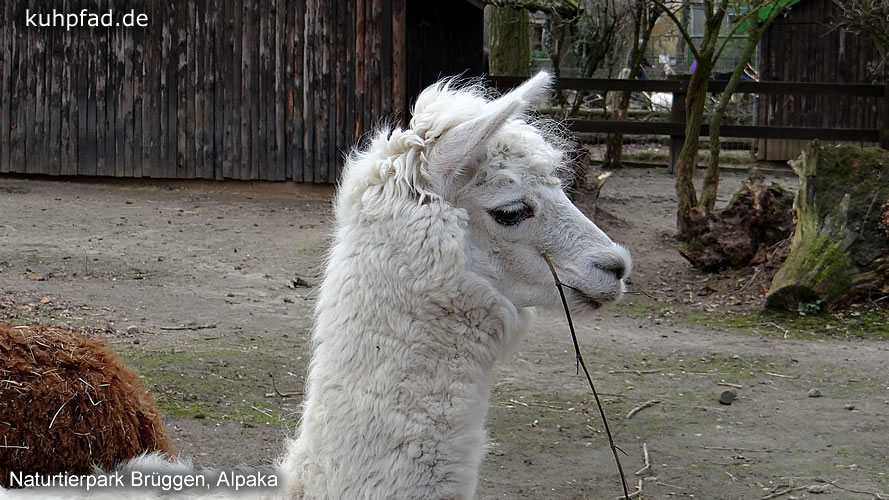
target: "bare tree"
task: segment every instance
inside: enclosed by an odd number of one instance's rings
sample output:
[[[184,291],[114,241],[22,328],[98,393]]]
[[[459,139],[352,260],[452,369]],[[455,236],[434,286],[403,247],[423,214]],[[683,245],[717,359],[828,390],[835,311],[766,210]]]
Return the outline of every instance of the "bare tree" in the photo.
[[[841,11],[838,18],[834,22],[834,27],[858,34],[867,34],[872,38],[884,64],[889,64],[889,25],[889,0],[833,0]]]
[[[678,203],[677,216],[677,236],[681,239],[690,239],[694,225],[713,207],[718,184],[719,124],[729,100],[763,33],[770,23],[788,7],[787,0],[703,0],[704,32],[700,43],[696,44],[684,25],[675,15],[683,8],[673,9],[665,5],[662,0],[650,0],[673,21],[695,59],[696,67],[690,79],[687,91],[685,140],[675,167]],[[709,166],[702,191],[702,199],[698,200],[693,181],[693,175],[698,156],[700,128],[702,124],[707,96],[707,88],[713,69],[731,40],[741,32],[746,33],[747,43],[728,85],[721,97],[717,112],[711,121],[711,147],[715,153],[715,163]],[[739,14],[730,23],[727,35],[722,34],[729,11]]]
[[[630,71],[627,79],[635,79],[641,67],[642,61],[653,29],[660,16],[660,11],[648,0],[636,0],[632,5],[632,34],[628,65]],[[623,134],[610,134],[607,139],[605,156],[603,160],[603,168],[608,169],[619,167],[621,161],[623,141]],[[631,91],[624,91],[618,106],[612,110],[611,119],[618,120],[624,120],[630,105]]]

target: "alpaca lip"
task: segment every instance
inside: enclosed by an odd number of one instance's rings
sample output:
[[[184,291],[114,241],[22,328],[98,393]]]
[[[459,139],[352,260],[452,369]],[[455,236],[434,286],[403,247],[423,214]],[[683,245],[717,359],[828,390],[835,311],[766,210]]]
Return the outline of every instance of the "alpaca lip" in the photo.
[[[595,309],[599,308],[604,304],[600,300],[592,297],[581,290],[577,288],[573,287],[569,287],[585,304]]]

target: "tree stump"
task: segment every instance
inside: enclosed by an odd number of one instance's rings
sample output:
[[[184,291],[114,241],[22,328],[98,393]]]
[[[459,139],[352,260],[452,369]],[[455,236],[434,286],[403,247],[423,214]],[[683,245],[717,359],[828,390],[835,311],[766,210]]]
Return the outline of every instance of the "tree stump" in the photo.
[[[688,229],[686,245],[678,251],[693,265],[707,272],[717,272],[727,269],[737,269],[753,264],[759,264],[768,260],[769,250],[789,236],[792,230],[792,196],[777,184],[765,184],[763,176],[757,172],[752,172],[750,178],[734,195],[726,207],[718,212],[704,212],[699,209],[694,209]]]
[[[874,293],[883,294],[889,292],[889,174],[889,152],[879,148],[862,148],[855,146],[820,146],[817,141],[796,160],[790,162],[800,181],[800,188],[794,200],[796,226],[789,255],[773,279],[766,303],[767,307],[795,310],[819,309],[829,311]]]

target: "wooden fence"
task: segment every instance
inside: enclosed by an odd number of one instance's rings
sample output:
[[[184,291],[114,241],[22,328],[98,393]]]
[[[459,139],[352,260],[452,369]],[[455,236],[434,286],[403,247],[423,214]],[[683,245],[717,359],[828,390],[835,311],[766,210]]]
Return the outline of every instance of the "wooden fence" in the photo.
[[[755,82],[743,81],[738,83],[735,92],[766,95],[775,94],[790,96],[808,95],[838,97],[875,97],[883,99],[881,129],[872,129],[721,125],[720,132],[721,137],[787,139],[841,141],[879,142],[883,148],[889,149],[889,85],[780,82]],[[688,80],[626,80],[604,79],[577,79],[565,78],[558,81],[557,88],[567,90],[590,91],[644,91],[667,92],[674,94],[670,122],[617,121],[613,120],[573,120],[568,125],[572,131],[584,133],[610,133],[660,135],[671,136],[669,165],[671,172],[685,138],[685,97],[687,93]],[[492,77],[493,86],[504,89],[515,87],[525,79],[517,77]],[[725,89],[727,81],[709,81],[708,92],[720,92]],[[709,126],[703,123],[700,132],[701,136],[709,136]]]
[[[123,0],[67,0],[52,2],[5,0],[0,9],[0,173],[175,178],[291,180],[310,182],[333,182],[342,164],[342,155],[382,117],[406,108],[405,0],[171,0],[135,2]],[[26,27],[26,9],[33,12],[105,13],[111,10],[115,17],[132,10],[148,16],[148,27]]]

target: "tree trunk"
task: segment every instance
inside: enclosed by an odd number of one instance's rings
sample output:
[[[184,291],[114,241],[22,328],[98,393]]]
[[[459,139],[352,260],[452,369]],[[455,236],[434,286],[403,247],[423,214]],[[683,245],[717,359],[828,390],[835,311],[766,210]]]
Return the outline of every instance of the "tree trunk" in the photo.
[[[718,56],[716,48],[719,38],[719,31],[726,12],[727,0],[722,0],[719,7],[713,12],[712,3],[705,2],[705,32],[698,53],[697,65],[689,83],[686,105],[686,138],[676,164],[676,190],[678,199],[677,222],[677,236],[681,241],[691,237],[690,233],[696,222],[704,213],[699,207],[693,182],[693,177],[698,157],[699,137],[707,95],[708,82]]]
[[[702,187],[700,205],[709,212],[714,210],[717,195],[719,179],[719,158],[721,150],[720,135],[721,121],[730,102],[735,88],[740,80],[748,63],[755,53],[761,37],[761,33],[754,32],[749,34],[744,50],[721,96],[718,104],[711,118],[709,126],[709,141],[710,157]]]
[[[651,21],[652,17],[648,15],[648,6],[644,1],[638,0],[634,16],[633,47],[630,65],[630,73],[628,79],[634,80],[640,69],[643,58],[655,23]],[[608,170],[621,167],[623,139],[623,134],[616,133],[607,135],[606,149],[601,168]],[[631,98],[631,91],[623,91],[618,108],[612,111],[612,120],[624,120],[628,110]],[[643,19],[647,26],[642,27]],[[643,38],[640,43],[640,33]]]
[[[687,237],[689,229],[693,226],[694,220],[693,209],[698,206],[696,191],[693,182],[694,171],[698,158],[699,136],[702,123],[708,82],[712,67],[712,62],[707,61],[698,61],[698,66],[690,81],[687,93],[685,139],[675,168],[676,176],[676,190],[678,199],[677,222],[677,235],[681,240]]]
[[[871,294],[889,293],[889,152],[878,148],[862,148],[855,146],[820,146],[816,142],[797,159],[791,163],[800,180],[800,188],[793,203],[797,222],[789,256],[773,279],[766,307],[800,310],[822,309],[828,311]]]
[[[484,39],[485,45],[489,50],[489,60],[490,74],[494,76],[529,76],[530,55],[529,32],[529,14],[527,10],[487,5],[484,10]]]

